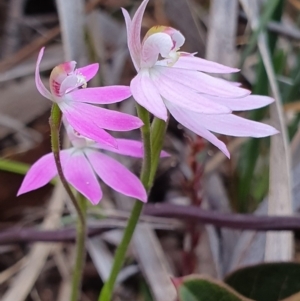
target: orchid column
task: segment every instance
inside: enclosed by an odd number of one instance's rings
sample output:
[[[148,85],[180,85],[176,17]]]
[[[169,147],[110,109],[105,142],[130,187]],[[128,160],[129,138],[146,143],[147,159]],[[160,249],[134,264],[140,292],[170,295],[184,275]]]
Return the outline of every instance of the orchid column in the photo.
[[[145,147],[145,156],[141,179],[148,193],[151,188],[157,167],[158,155],[164,136],[168,112],[180,123],[192,131],[206,139],[218,148],[229,158],[230,154],[225,144],[211,132],[241,137],[265,137],[279,133],[276,129],[268,125],[245,119],[233,114],[233,110],[241,111],[259,108],[267,105],[274,101],[271,97],[252,95],[250,91],[242,88],[237,84],[213,77],[204,73],[232,73],[240,70],[199,58],[192,54],[180,51],[180,47],[185,43],[185,37],[176,29],[164,26],[155,26],[150,29],[141,42],[141,27],[144,12],[149,0],[143,0],[132,20],[126,10],[122,9],[126,24],[128,45],[132,60],[137,72],[130,85],[132,94],[137,102],[138,115],[143,121],[142,133]],[[118,273],[122,266],[127,249],[142,209],[142,204],[136,203],[129,219],[122,241],[117,250],[111,274],[99,297],[99,301],[111,301],[112,292]],[[155,116],[152,126],[150,126],[148,111]]]

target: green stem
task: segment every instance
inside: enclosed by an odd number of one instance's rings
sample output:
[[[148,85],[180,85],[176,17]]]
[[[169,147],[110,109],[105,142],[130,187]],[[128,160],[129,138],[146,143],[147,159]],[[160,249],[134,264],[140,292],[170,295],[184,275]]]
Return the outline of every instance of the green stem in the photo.
[[[52,151],[54,155],[55,162],[57,169],[58,174],[61,181],[74,206],[78,215],[78,216],[81,221],[83,225],[84,223],[84,218],[77,201],[63,173],[63,170],[61,165],[60,156],[60,145],[59,132],[61,123],[62,115],[61,111],[56,103],[54,103],[52,107],[50,120],[49,120],[51,132],[51,143]]]
[[[151,166],[148,185],[148,189],[151,189],[154,181],[159,161],[160,157],[160,153],[162,149],[163,143],[164,140],[167,127],[167,122],[166,124],[163,120],[156,118],[154,118],[151,128]]]
[[[163,139],[158,137],[162,134],[156,135],[155,130],[161,130],[162,125],[164,125],[162,131],[164,134],[166,125],[163,121],[155,122],[154,120],[152,131],[150,125],[150,117],[148,111],[137,104],[137,110],[139,118],[145,123],[141,130],[144,148],[144,157],[140,179],[144,186],[148,194],[152,186],[156,171],[162,146]],[[116,251],[112,268],[110,275],[103,287],[99,296],[98,301],[111,301],[112,292],[118,275],[124,263],[126,253],[143,208],[143,202],[136,200],[126,226],[121,242]],[[155,146],[151,144],[155,140]],[[153,126],[157,123],[158,126]],[[154,139],[151,137],[157,137]]]
[[[50,119],[49,121],[51,130],[51,144],[57,170],[60,179],[63,185],[75,208],[78,216],[77,227],[76,254],[76,260],[74,269],[73,274],[71,293],[71,301],[78,301],[79,297],[82,276],[82,272],[85,259],[85,248],[86,226],[86,214],[85,201],[80,198],[79,202],[78,202],[69,185],[64,175],[60,159],[60,140],[59,133],[61,122],[62,117],[62,113],[55,102],[52,107]]]
[[[148,111],[141,106],[137,104],[137,109],[138,117],[143,121],[144,125],[141,129],[142,138],[144,150],[144,155],[143,162],[140,179],[146,190],[148,192],[149,187],[148,186],[148,182],[150,174],[151,166],[151,160],[152,156],[151,147],[151,136],[150,117]]]
[[[143,204],[141,201],[137,200],[135,203],[123,234],[122,240],[119,245],[116,251],[113,264],[110,275],[108,279],[104,285],[99,296],[98,301],[111,301],[112,292],[118,275],[123,265],[128,247],[139,219],[139,217],[143,208]]]
[[[77,221],[76,246],[75,265],[73,271],[71,296],[70,301],[78,301],[79,299],[82,281],[82,276],[85,260],[86,253],[85,251],[86,229],[86,215],[87,203],[85,197],[79,194],[78,198],[79,206],[84,218],[84,222],[83,225],[79,218]]]

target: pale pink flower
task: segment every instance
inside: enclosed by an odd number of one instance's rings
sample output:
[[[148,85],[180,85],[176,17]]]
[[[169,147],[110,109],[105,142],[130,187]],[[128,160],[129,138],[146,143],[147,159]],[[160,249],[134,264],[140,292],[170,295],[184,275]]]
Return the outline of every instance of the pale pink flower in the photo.
[[[107,104],[119,102],[131,96],[130,88],[126,86],[114,86],[91,88],[86,88],[87,82],[95,76],[99,67],[98,63],[85,66],[81,68],[75,69],[76,61],[66,62],[57,66],[52,70],[49,81],[50,85],[50,91],[47,90],[41,80],[39,71],[39,67],[45,48],[41,48],[36,65],[35,77],[36,85],[39,92],[45,97],[58,104],[64,116],[72,127],[86,137],[99,142],[104,142],[116,146],[116,142],[114,138],[104,130],[121,131],[126,131],[138,128],[143,125],[142,121],[137,117],[119,112],[98,107],[90,104]]]
[[[121,139],[116,139],[119,148],[115,148],[104,143],[95,142],[80,135],[69,125],[67,125],[67,132],[73,147],[60,151],[60,157],[64,175],[66,179],[75,189],[81,193],[95,205],[102,199],[102,191],[97,176],[106,184],[115,190],[123,194],[140,200],[146,203],[147,199],[147,194],[142,184],[138,178],[119,162],[103,153],[102,150],[110,151],[116,153],[129,156],[143,158],[143,146],[141,142],[133,140]],[[17,194],[18,196],[25,193],[39,188],[50,182],[57,174],[57,170],[54,159],[53,153],[49,153],[40,158],[37,162],[34,163],[27,173]],[[161,157],[166,157],[168,153],[162,152]]]
[[[239,71],[238,69],[232,68],[196,57],[192,54],[178,51],[185,41],[184,36],[176,29],[164,26],[156,26],[150,29],[142,41],[140,36],[143,15],[147,4],[149,0],[144,0],[131,20],[127,11],[122,9],[126,21],[129,51],[134,65],[138,73],[136,77],[132,80],[130,86],[133,96],[138,103],[160,119],[167,120],[168,116],[167,109],[178,122],[209,141],[221,150],[226,156],[230,156],[225,144],[210,132],[236,136],[264,137],[278,133],[276,129],[268,125],[248,120],[232,114],[233,110],[240,111],[254,109],[265,106],[273,102],[272,98],[266,96],[250,95],[249,91],[225,80],[213,77],[204,73],[230,73]]]

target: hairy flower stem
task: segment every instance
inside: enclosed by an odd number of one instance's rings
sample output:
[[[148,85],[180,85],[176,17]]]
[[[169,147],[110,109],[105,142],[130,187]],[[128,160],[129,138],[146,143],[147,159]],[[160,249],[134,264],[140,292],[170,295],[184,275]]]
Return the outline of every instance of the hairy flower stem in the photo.
[[[64,175],[60,159],[60,141],[59,132],[62,118],[62,114],[57,104],[53,104],[52,107],[50,119],[49,121],[51,130],[51,141],[52,151],[54,155],[56,165],[58,174],[61,181],[75,208],[76,212],[78,216],[77,231],[76,244],[76,260],[74,269],[73,274],[71,294],[71,301],[78,301],[81,284],[82,272],[83,267],[85,258],[85,243],[86,231],[85,208],[85,200],[80,200],[80,205],[70,187]]]
[[[148,111],[139,105],[137,105],[137,110],[139,118],[145,123],[141,130],[144,148],[144,157],[140,179],[149,195],[149,193],[152,187],[158,164],[166,127],[166,123],[163,121],[155,118],[151,128],[150,123],[150,117]],[[109,278],[101,290],[98,301],[110,301],[116,280],[124,262],[126,253],[143,208],[143,202],[136,200],[130,216],[128,220],[127,225],[124,231],[123,238],[116,251],[112,268]]]

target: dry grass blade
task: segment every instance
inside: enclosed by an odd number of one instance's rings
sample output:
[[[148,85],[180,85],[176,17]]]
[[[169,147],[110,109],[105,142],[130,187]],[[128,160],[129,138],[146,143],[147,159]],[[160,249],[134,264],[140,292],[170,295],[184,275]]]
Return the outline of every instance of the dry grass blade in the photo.
[[[28,147],[26,148],[31,148],[34,141],[35,143],[39,142],[43,139],[42,138],[41,134],[36,131],[35,130],[28,127],[17,119],[12,118],[9,116],[0,113],[0,126],[6,127],[10,130],[12,130],[19,135],[21,139],[20,140]]]
[[[139,225],[137,228],[133,238],[133,245],[136,252],[138,262],[152,290],[153,296],[156,301],[171,301],[175,300],[176,294],[176,290],[174,286],[171,281],[170,274],[172,274],[166,258],[162,249],[159,241],[157,237],[153,231],[148,225],[144,224],[145,225]]]
[[[58,294],[57,301],[64,301],[69,300],[71,293],[71,281],[68,277],[68,279],[65,279],[61,282]]]
[[[35,67],[36,63],[36,57],[32,56],[25,61],[10,69],[4,72],[0,72],[0,82],[7,82],[11,80],[23,77],[34,74]],[[62,45],[58,44],[56,45],[52,45],[47,47],[47,55],[43,59],[40,66],[40,71],[44,71],[49,70],[60,63],[63,53]]]
[[[199,19],[202,19],[206,13],[199,4],[198,1],[184,0],[167,0],[159,2],[164,2],[164,15],[168,22],[167,24],[170,24],[182,32],[186,39],[184,46],[186,50],[191,52],[196,51],[202,58],[204,55],[204,47],[205,43],[206,31],[199,23]],[[157,18],[157,23],[163,24],[163,18]],[[202,13],[198,14],[199,10]]]
[[[104,282],[108,279],[111,269],[113,261],[113,257],[112,254],[104,242],[100,238],[96,237],[88,240],[88,247],[89,255],[90,255],[97,270],[99,275]]]
[[[292,161],[293,166],[295,166],[299,165],[300,161],[300,129],[298,129],[291,142],[290,146]],[[295,184],[294,182],[293,184]]]
[[[26,262],[27,259],[28,258],[24,257],[23,258],[7,269],[0,273],[0,284],[2,284],[12,277],[15,274],[24,267],[24,265]]]
[[[196,247],[195,251],[198,256],[196,271],[194,272],[204,275],[210,276],[216,278],[221,278],[221,266],[219,248],[219,239],[218,235],[214,226],[206,225],[201,231],[201,241]]]
[[[236,54],[235,47],[235,40],[237,27],[238,0],[213,0],[210,11],[210,24],[208,32],[208,38],[206,52],[206,58],[209,60],[215,61],[226,65],[233,66],[235,65]]]
[[[236,246],[236,242],[240,235],[240,231],[238,230],[222,228],[217,230],[215,227],[206,225],[206,229],[210,237],[210,243],[212,247],[214,258],[214,260],[217,264],[218,270],[217,270],[219,279],[223,277],[231,260],[232,254]],[[208,209],[217,211],[223,213],[231,213],[231,206],[224,185],[220,176],[218,173],[215,172],[207,175],[205,184]],[[213,249],[213,246],[218,242],[219,247],[217,251]]]
[[[25,59],[29,57],[33,52],[38,50],[42,47],[47,44],[51,41],[59,36],[60,32],[60,27],[56,26],[45,33],[45,35],[38,37],[15,53],[4,59],[0,61],[0,72],[1,72],[5,71],[21,62]],[[86,4],[85,8],[87,13],[91,12],[100,2],[100,0],[91,0]],[[75,20],[74,26],[76,25],[77,20]],[[76,32],[74,34],[76,37]]]
[[[57,4],[62,35],[63,40],[63,44],[65,55],[66,60],[75,60],[81,65],[86,63],[86,52],[84,40],[84,2],[81,0],[56,0]]]
[[[22,127],[24,132],[24,125],[30,122],[48,110],[50,107],[49,103],[45,101],[42,96],[40,96],[36,90],[33,77],[28,77],[21,82],[8,84],[2,89],[1,94],[0,111],[2,116],[7,116],[7,118],[15,120],[14,125],[11,122],[11,127],[4,126],[5,119],[1,118],[0,127],[0,139],[11,133],[19,132]],[[28,130],[26,130],[28,134]]]
[[[87,19],[87,27],[92,46],[99,61],[101,66],[100,70],[104,85],[112,85],[120,82],[121,77],[128,54],[126,34],[126,28],[106,12],[102,11],[95,11],[89,15]],[[114,38],[118,35],[118,39]],[[108,53],[107,49],[111,49]]]
[[[270,163],[270,177],[269,200],[268,215],[288,215],[292,212],[291,189],[290,160],[290,156],[288,146],[286,128],[284,121],[283,112],[280,93],[275,76],[270,53],[267,45],[266,36],[263,32],[258,35],[258,47],[267,73],[271,88],[272,93],[275,99],[275,103],[271,107],[271,120],[274,126],[282,133],[271,137]],[[265,255],[265,261],[292,260],[293,241],[291,232],[283,232],[279,233],[273,232],[267,233]],[[257,30],[259,23],[259,13],[257,1],[251,0],[240,0],[241,3],[250,21],[253,30]]]
[[[219,151],[209,160],[208,160],[206,164],[205,163],[204,174],[209,174],[215,171],[224,161],[228,160],[228,158],[220,151]],[[245,142],[249,140],[249,138],[242,137],[238,137],[231,140],[227,145],[228,151],[229,149],[230,154],[233,154],[235,152],[240,149],[240,148]]]
[[[16,276],[10,287],[1,300],[4,301],[24,301],[27,297],[35,283],[45,263],[52,248],[50,244],[40,243],[35,245],[34,245],[27,257],[26,265],[22,271]],[[45,218],[40,228],[49,230],[58,228],[60,224],[60,220],[61,216],[64,206],[63,198],[64,194],[64,189],[60,183],[56,187],[51,199],[47,210],[48,214]]]
[[[0,70],[1,72],[5,71],[21,62],[28,57],[35,51],[39,49],[43,46],[48,43],[59,35],[60,31],[59,25],[51,30],[47,31],[46,35],[44,36],[39,37],[31,42],[15,53],[1,61],[0,62]]]
[[[63,248],[63,244],[60,244],[56,246],[56,247],[53,251],[53,256],[57,267],[61,276],[62,280],[60,284],[57,299],[57,301],[62,301],[69,300],[71,295],[71,283],[72,279],[71,274],[72,267],[70,263],[74,261],[75,254],[75,250],[72,246],[68,248],[67,253],[64,252]]]

